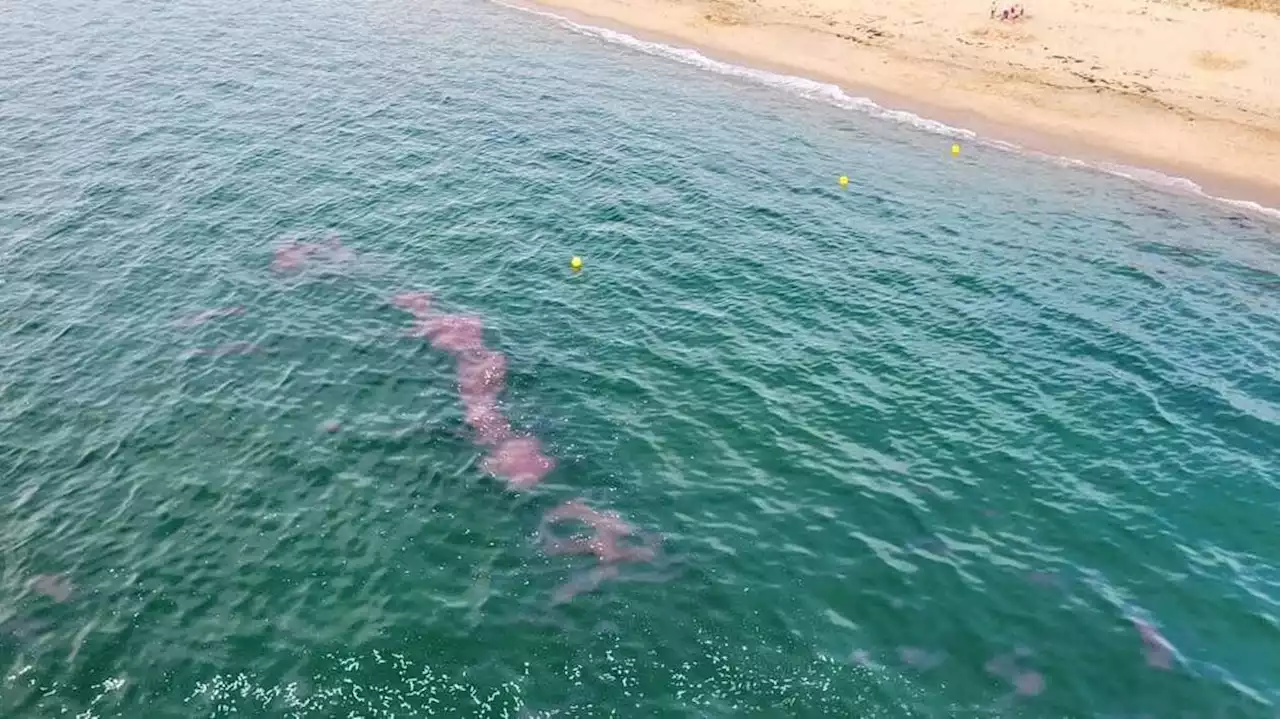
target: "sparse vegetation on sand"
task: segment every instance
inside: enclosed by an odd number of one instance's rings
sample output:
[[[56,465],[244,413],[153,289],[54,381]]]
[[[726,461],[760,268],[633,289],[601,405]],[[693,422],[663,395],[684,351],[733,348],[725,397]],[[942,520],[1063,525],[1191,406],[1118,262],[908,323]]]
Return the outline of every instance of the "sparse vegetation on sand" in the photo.
[[[1227,7],[1280,14],[1280,0],[1210,0],[1215,4],[1222,6]]]

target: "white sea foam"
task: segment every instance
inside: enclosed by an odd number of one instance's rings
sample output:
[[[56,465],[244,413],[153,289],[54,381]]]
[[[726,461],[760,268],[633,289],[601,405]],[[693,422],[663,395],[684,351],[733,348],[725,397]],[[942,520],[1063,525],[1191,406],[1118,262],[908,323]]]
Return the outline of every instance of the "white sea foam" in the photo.
[[[779,89],[797,96],[826,103],[879,118],[908,125],[923,131],[978,143],[988,147],[1040,157],[1056,164],[1103,172],[1149,186],[1159,187],[1204,198],[1280,222],[1280,209],[1265,206],[1255,202],[1215,196],[1205,192],[1201,186],[1188,178],[1173,176],[1154,170],[1120,164],[1088,162],[1073,158],[1030,151],[1016,144],[979,136],[974,131],[925,118],[908,111],[887,108],[866,97],[850,95],[838,86],[802,77],[772,72],[729,63],[710,58],[695,50],[641,39],[616,30],[579,23],[554,13],[498,0],[492,0],[499,5],[549,19],[572,31],[648,54]]]
[[[897,706],[885,707],[884,687],[903,698],[921,699],[926,693],[908,679],[885,672],[872,675],[868,669],[827,657],[816,657],[791,671],[741,665],[716,640],[700,638],[699,650],[674,667],[634,656],[616,644],[590,655],[587,666],[576,662],[536,667],[527,662],[506,681],[486,684],[465,670],[450,673],[397,652],[373,652],[359,655],[324,654],[320,673],[284,683],[246,672],[227,672],[199,681],[183,700],[193,715],[211,719],[269,715],[289,719],[363,717],[370,719],[428,716],[506,717],[512,719],[633,716],[623,706],[601,706],[598,701],[576,701],[541,707],[531,706],[538,682],[554,678],[581,698],[626,697],[626,701],[661,700],[677,702],[688,710],[721,715],[762,715],[799,707],[828,716],[854,715],[871,718],[908,715]],[[873,682],[881,691],[868,691]]]

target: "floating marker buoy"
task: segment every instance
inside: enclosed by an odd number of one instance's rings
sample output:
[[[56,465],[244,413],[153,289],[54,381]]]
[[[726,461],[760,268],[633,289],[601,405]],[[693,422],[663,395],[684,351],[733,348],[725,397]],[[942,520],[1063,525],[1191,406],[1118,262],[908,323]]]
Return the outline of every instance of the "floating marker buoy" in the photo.
[[[839,179],[839,184],[843,187],[847,187],[850,179],[846,176],[840,176]]]
[[[570,261],[570,266],[572,270],[577,271],[582,270],[583,262],[581,258],[577,256],[573,256]]]
[[[960,144],[953,144],[951,147],[951,152],[952,156],[958,156],[960,153]]]

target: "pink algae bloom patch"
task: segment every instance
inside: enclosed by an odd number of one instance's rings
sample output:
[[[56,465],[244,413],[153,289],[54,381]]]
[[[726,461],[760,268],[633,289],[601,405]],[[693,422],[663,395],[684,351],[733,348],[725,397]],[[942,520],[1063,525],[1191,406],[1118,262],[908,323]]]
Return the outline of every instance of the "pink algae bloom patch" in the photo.
[[[927,650],[915,647],[907,647],[899,647],[898,652],[899,659],[905,664],[922,669],[930,669],[942,664],[945,660],[945,655],[939,652],[931,652]]]
[[[604,581],[617,578],[620,574],[616,565],[605,564],[596,566],[559,587],[552,597],[552,605],[562,604],[573,600],[578,595],[592,592],[599,588]]]
[[[479,350],[483,348],[483,324],[478,318],[465,315],[439,315],[417,321],[416,333],[427,337],[434,348],[454,353],[459,353]]]
[[[275,248],[273,261],[271,266],[274,271],[290,271],[302,268],[313,255],[318,251],[319,247],[310,243],[302,243],[290,240]]]
[[[1042,693],[1045,687],[1045,680],[1042,674],[1036,671],[1026,671],[1017,675],[1013,682],[1016,694],[1024,696],[1034,696]]]
[[[507,364],[503,354],[485,350],[460,355],[457,367],[459,391],[464,399],[482,396],[496,396],[504,388]]]
[[[583,554],[594,554],[601,562],[610,563],[625,561],[650,561],[657,555],[656,542],[650,537],[643,536],[631,525],[623,520],[614,512],[596,511],[577,499],[563,504],[545,514],[539,530],[545,550],[550,555]],[[562,538],[555,536],[551,531],[554,524],[575,519],[592,529],[590,536]],[[622,540],[632,536],[643,540],[643,545],[624,545]]]
[[[497,406],[496,402],[490,397],[476,397],[467,399],[465,403],[465,422],[475,431],[477,442],[482,445],[489,446],[501,443],[511,438],[512,430],[509,422]]]
[[[217,308],[205,310],[185,316],[174,322],[174,324],[180,327],[192,327],[204,324],[216,318],[242,315],[246,312],[243,306],[233,306],[231,307]]]
[[[254,343],[243,341],[234,341],[211,348],[201,348],[193,350],[187,353],[188,357],[206,356],[213,357],[224,357],[234,355],[246,355],[260,351],[262,347]]]
[[[296,235],[286,235],[286,239],[275,248],[271,269],[278,272],[288,272],[303,269],[317,260],[325,261],[330,264],[349,264],[356,259],[355,252],[343,246],[336,232],[328,232],[326,243],[301,242],[296,239]]]
[[[431,305],[432,297],[429,293],[420,291],[401,292],[392,298],[392,305],[398,308],[409,312],[417,318],[422,319],[428,315]]]
[[[50,598],[59,603],[67,601],[73,592],[74,586],[68,578],[62,575],[53,575],[41,574],[33,577],[30,581],[31,588],[36,592]]]
[[[530,437],[518,437],[509,439],[498,444],[482,462],[482,468],[487,472],[506,481],[512,486],[519,489],[530,489],[554,469],[555,461],[541,452],[541,444],[537,439]]]
[[[1174,652],[1172,644],[1157,630],[1145,621],[1135,619],[1131,619],[1141,638],[1144,645],[1147,663],[1151,667],[1163,670],[1171,670],[1174,658]]]

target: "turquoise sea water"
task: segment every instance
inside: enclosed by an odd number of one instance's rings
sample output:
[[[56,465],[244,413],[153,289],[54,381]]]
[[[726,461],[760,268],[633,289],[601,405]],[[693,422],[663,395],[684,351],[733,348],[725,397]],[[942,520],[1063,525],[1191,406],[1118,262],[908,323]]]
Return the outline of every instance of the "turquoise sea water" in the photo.
[[[1232,208],[972,144],[952,160],[950,138],[572,32],[546,19],[480,1],[48,1],[0,8],[0,717],[938,717],[1275,718],[1280,684],[1280,231]],[[450,356],[407,332],[412,319],[390,300],[408,289],[433,292],[437,309],[482,317],[486,344],[508,360],[502,409],[517,429],[535,434],[558,465],[531,493],[515,494],[489,475],[464,417]],[[550,556],[539,532],[546,511],[577,498],[662,539],[655,558],[603,566],[590,556]],[[285,238],[342,243],[282,272],[271,264]]]

